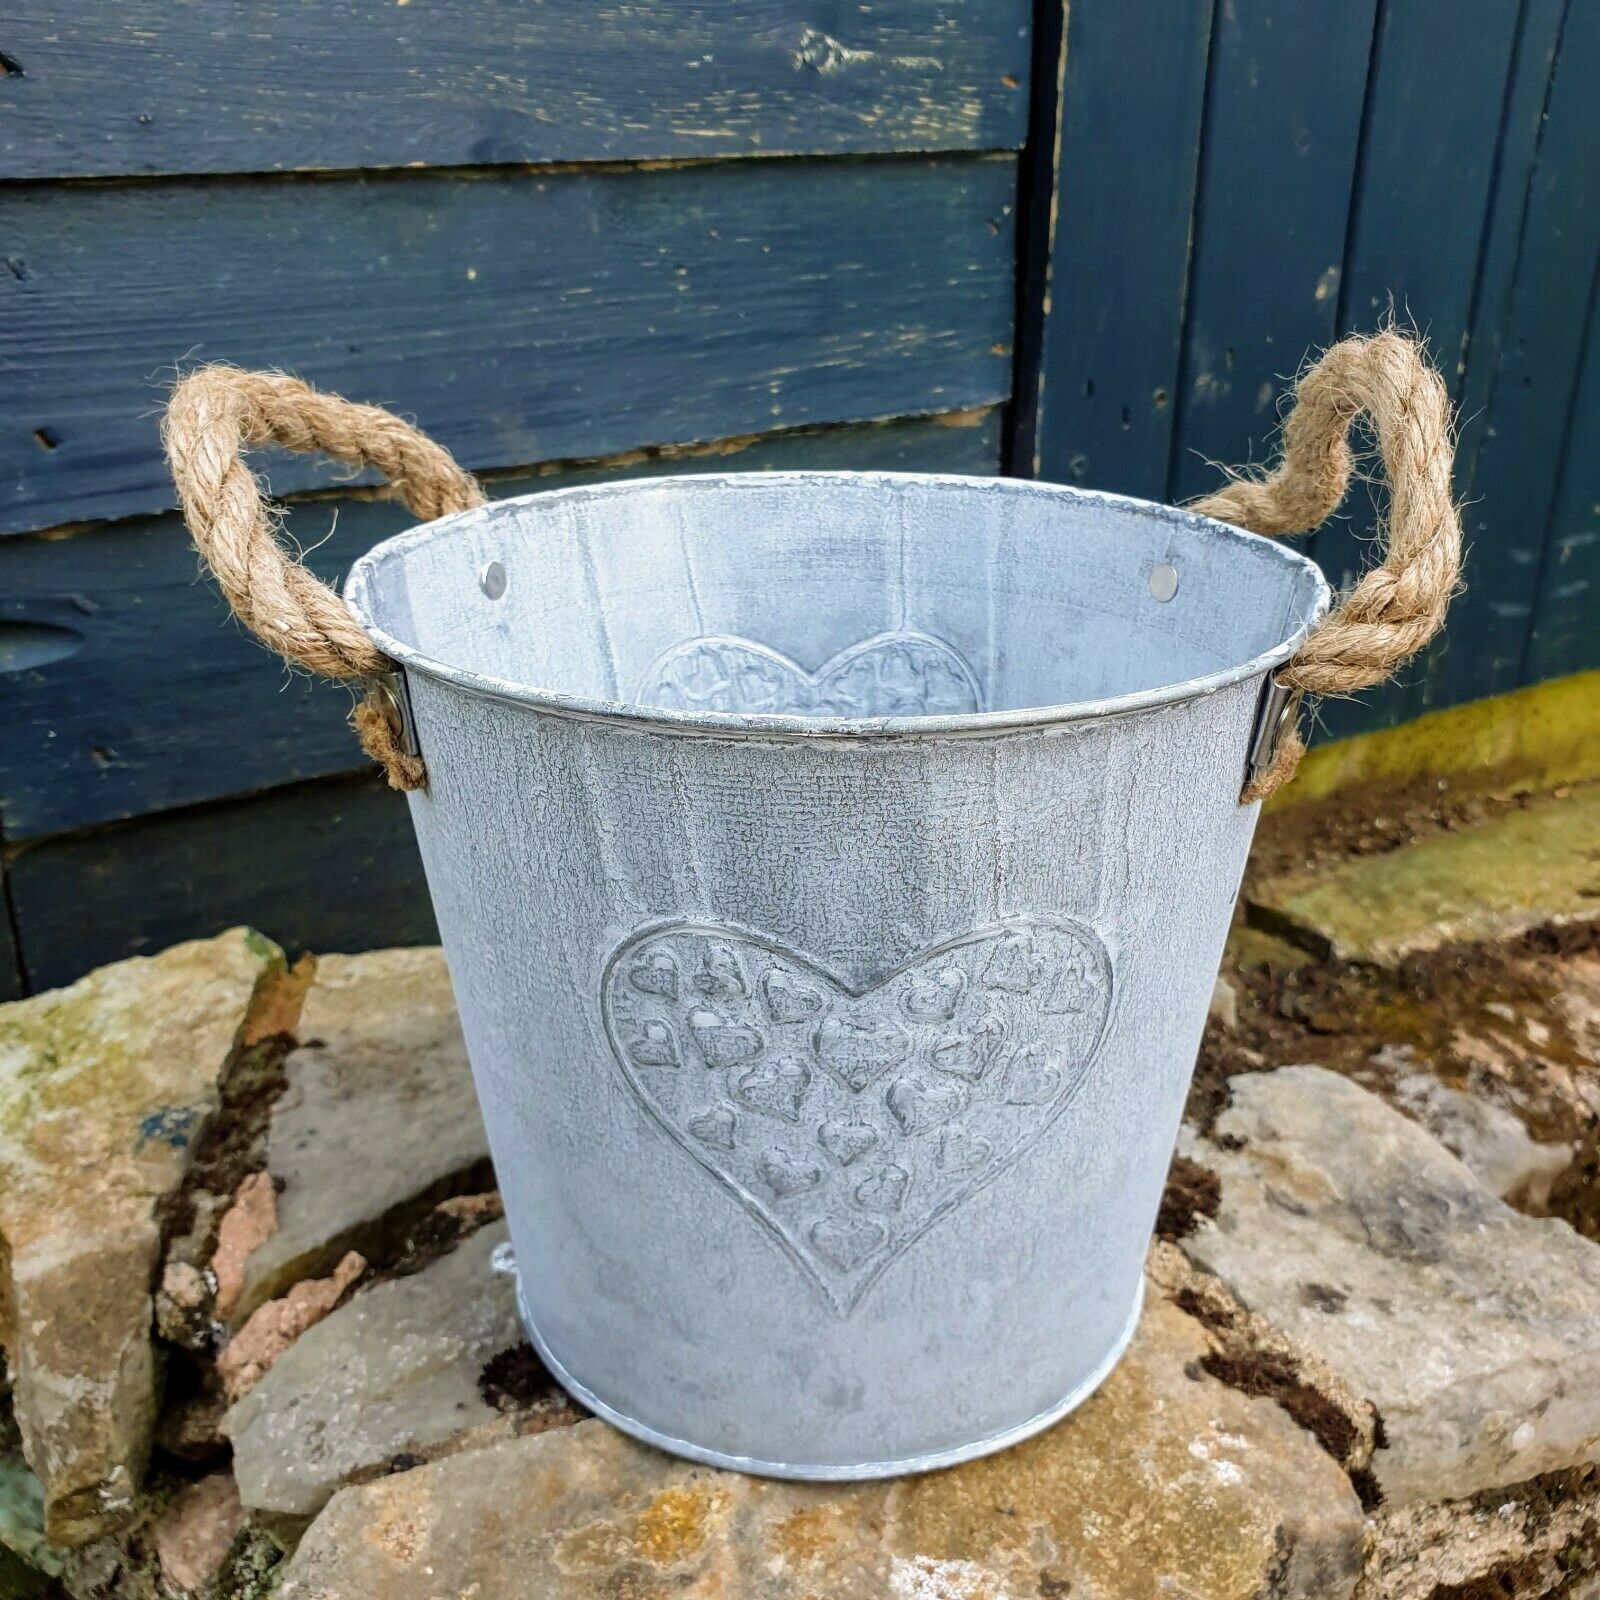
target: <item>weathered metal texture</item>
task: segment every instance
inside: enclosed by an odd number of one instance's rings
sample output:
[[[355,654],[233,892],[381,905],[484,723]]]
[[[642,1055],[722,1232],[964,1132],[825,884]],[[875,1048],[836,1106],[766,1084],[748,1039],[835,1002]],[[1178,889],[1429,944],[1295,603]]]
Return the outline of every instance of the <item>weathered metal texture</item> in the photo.
[[[411,804],[509,1215],[531,1336],[574,1393],[633,1433],[697,1458],[785,1476],[858,1477],[928,1467],[995,1448],[1060,1416],[1105,1376],[1136,1320],[1143,1259],[1255,816],[1237,798],[1264,677],[1320,615],[1327,593],[1313,565],[1289,550],[1167,508],[1013,481],[877,474],[772,474],[643,481],[506,502],[399,535],[356,565],[346,592],[379,644],[400,659],[431,781]]]

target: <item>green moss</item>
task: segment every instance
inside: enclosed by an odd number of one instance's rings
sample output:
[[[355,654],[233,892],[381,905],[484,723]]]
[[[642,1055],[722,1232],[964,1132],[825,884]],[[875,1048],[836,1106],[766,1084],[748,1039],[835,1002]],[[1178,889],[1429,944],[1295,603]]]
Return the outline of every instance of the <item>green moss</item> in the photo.
[[[1592,917],[1600,906],[1600,785],[1509,810],[1476,825],[1426,838],[1389,853],[1343,860],[1313,874],[1269,880],[1251,891],[1252,916],[1275,924],[1302,943],[1343,960],[1389,964],[1413,952],[1510,936],[1530,928]]]
[[[39,1575],[38,1592],[45,1592],[44,1579],[57,1577],[62,1570],[62,1554],[46,1541],[43,1532],[43,1490],[37,1478],[19,1457],[0,1457],[0,1555],[10,1552],[13,1566]]]
[[[235,1538],[222,1563],[214,1589],[215,1600],[268,1600],[279,1592],[283,1576],[283,1565],[287,1553],[281,1545],[263,1530],[247,1524]]]
[[[1356,786],[1397,786],[1423,778],[1444,778],[1452,787],[1497,792],[1514,787],[1545,788],[1600,779],[1600,674],[1600,670],[1545,682],[1515,692],[1424,715],[1398,727],[1312,749],[1293,782],[1270,802],[1270,809],[1286,809]]]

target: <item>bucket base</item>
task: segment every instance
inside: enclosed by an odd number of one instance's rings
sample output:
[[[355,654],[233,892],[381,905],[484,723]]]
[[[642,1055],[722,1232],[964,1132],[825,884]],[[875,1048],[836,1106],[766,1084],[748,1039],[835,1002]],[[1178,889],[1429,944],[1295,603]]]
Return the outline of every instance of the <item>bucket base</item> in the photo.
[[[1090,1397],[1115,1368],[1137,1329],[1144,1302],[1145,1282],[1141,1274],[1129,1315],[1115,1343],[1100,1364],[1060,1401],[1016,1426],[952,1449],[892,1460],[838,1464],[793,1464],[727,1454],[661,1433],[607,1404],[570,1375],[548,1346],[532,1319],[517,1275],[517,1305],[523,1328],[547,1369],[575,1400],[622,1432],[666,1452],[701,1463],[756,1476],[805,1481],[849,1481],[888,1478],[940,1469],[1001,1451],[1052,1426]]]

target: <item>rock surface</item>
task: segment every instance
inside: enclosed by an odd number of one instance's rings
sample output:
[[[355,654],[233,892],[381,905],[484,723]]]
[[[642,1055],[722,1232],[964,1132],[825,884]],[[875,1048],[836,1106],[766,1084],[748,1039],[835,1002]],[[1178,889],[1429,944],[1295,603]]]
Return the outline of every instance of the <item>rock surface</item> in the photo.
[[[1224,976],[1219,975],[1216,979],[1208,1010],[1209,1017],[1227,1031],[1231,1032],[1237,1028],[1239,1019],[1239,1004],[1237,991],[1232,983]]]
[[[1457,1497],[1600,1459],[1600,1249],[1558,1221],[1531,1220],[1508,1208],[1421,1127],[1348,1080],[1316,1067],[1299,1066],[1230,1079],[1232,1099],[1209,1140],[1186,1135],[1185,1153],[1221,1176],[1220,1208],[1182,1243],[1190,1257],[1220,1277],[1241,1302],[1311,1350],[1377,1408],[1384,1441],[1371,1466],[1388,1506]]]
[[[420,1273],[367,1288],[297,1339],[249,1394],[229,1411],[224,1426],[235,1447],[235,1469],[246,1506],[282,1522],[311,1517],[340,1486],[386,1469],[397,1456],[430,1457],[454,1438],[497,1421],[501,1413],[480,1394],[479,1376],[490,1357],[519,1343],[523,1337],[515,1307],[513,1279],[490,1270],[490,1253],[507,1238],[503,1222],[482,1228]]]
[[[304,1280],[294,1285],[285,1296],[258,1307],[242,1329],[237,1332],[216,1358],[216,1371],[230,1400],[238,1401],[250,1392],[301,1335],[332,1312],[365,1271],[368,1263],[356,1252],[347,1252],[327,1278]]]
[[[181,1186],[194,1148],[219,1104],[219,1088],[241,1050],[274,1027],[271,991],[285,971],[279,948],[251,932],[236,930],[99,970],[70,987],[0,1007],[0,1340],[5,1344],[24,1453],[43,1484],[46,1532],[55,1543],[79,1544],[109,1529],[129,1510],[150,1444],[156,1410],[156,1366],[151,1342],[152,1294],[160,1263],[162,1206]]]
[[[1366,1561],[1356,1600],[1492,1600],[1501,1596],[1521,1600],[1551,1593],[1565,1600],[1591,1600],[1600,1589],[1600,1473],[1592,1471],[1557,1474],[1508,1491],[1499,1490],[1450,1502],[1381,1512],[1369,1521]]]
[[[388,1600],[474,1595],[504,1600],[690,1600],[737,1596],[742,1600],[1003,1600],[1038,1596],[1096,1600],[1313,1596],[1339,1600],[1354,1588],[1361,1556],[1362,1516],[1344,1473],[1276,1405],[1228,1389],[1199,1368],[1207,1345],[1202,1328],[1168,1302],[1152,1296],[1135,1341],[1098,1394],[1064,1422],[1009,1452],[950,1470],[887,1484],[813,1486],[748,1478],[690,1465],[635,1444],[597,1421],[500,1444],[339,1493],[312,1527],[288,1568],[281,1600],[382,1595]]]
[[[1523,1209],[1538,1212],[1547,1204],[1553,1183],[1572,1161],[1573,1149],[1565,1144],[1545,1144],[1533,1139],[1520,1119],[1504,1106],[1447,1085],[1423,1073],[1409,1073],[1394,1084],[1395,1100],[1462,1161],[1491,1192]]]
[[[244,1519],[236,1483],[229,1472],[218,1472],[188,1485],[174,1497],[150,1533],[163,1580],[169,1589],[179,1593],[199,1594],[211,1583]]]
[[[1600,787],[1543,799],[1456,831],[1423,838],[1391,852],[1342,858],[1313,874],[1294,874],[1256,885],[1250,892],[1251,905],[1307,943],[1345,960],[1394,965],[1407,955],[1451,944],[1499,939],[1538,926],[1592,917],[1600,878]]]
[[[349,1249],[372,1256],[386,1234],[461,1187],[487,1188],[487,1146],[443,955],[436,947],[320,957],[298,1024],[302,1046],[286,1060],[287,1087],[273,1108],[266,1166],[277,1190],[275,1231],[254,1246],[242,1264],[230,1312],[235,1324],[301,1279],[326,1275]]]
[[[214,1308],[216,1317],[225,1320],[232,1315],[244,1286],[246,1263],[251,1255],[277,1228],[276,1193],[271,1174],[265,1170],[248,1174],[238,1185],[231,1203],[219,1218],[210,1269],[215,1283]]]

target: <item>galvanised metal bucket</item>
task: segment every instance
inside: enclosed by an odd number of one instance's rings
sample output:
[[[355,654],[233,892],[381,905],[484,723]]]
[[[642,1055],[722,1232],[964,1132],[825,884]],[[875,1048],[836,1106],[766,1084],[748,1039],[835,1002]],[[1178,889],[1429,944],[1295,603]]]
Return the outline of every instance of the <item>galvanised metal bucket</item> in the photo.
[[[508,1215],[529,1338],[573,1395],[624,1430],[684,1456],[796,1478],[857,1478],[933,1467],[990,1451],[1043,1427],[1086,1398],[1117,1360],[1138,1318],[1144,1259],[1255,818],[1239,789],[1277,710],[1267,679],[1321,617],[1328,595],[1316,567],[1287,548],[1178,509],[1020,481],[876,474],[785,473],[674,478],[541,494],[447,517],[388,541],[355,566],[345,596],[378,647],[399,663],[430,786],[410,799]]]

